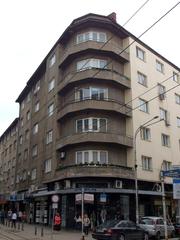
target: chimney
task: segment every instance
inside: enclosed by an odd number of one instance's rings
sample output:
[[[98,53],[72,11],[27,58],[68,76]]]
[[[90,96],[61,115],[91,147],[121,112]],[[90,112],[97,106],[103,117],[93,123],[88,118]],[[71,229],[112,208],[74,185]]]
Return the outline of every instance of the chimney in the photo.
[[[113,12],[106,17],[109,17],[112,21],[116,22],[116,14],[117,13]]]

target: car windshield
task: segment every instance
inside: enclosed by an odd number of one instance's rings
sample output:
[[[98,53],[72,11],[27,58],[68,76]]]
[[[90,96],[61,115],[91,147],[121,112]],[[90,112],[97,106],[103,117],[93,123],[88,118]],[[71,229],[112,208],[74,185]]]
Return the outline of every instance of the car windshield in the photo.
[[[100,227],[97,228],[101,229],[104,228],[108,228],[113,227],[120,221],[117,220],[109,220],[105,222],[98,226]]]
[[[153,225],[154,224],[153,220],[148,218],[143,218],[145,219],[141,219],[140,224]]]

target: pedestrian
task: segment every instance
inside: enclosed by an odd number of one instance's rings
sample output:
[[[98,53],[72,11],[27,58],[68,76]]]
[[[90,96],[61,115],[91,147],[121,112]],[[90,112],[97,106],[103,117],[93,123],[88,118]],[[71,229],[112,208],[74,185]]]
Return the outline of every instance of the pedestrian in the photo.
[[[5,220],[5,211],[3,209],[1,212],[1,222],[4,226]]]
[[[25,210],[22,214],[22,222],[25,223],[27,219],[27,218]]]
[[[59,231],[61,230],[61,217],[59,213],[58,212],[55,214],[54,221],[54,230]]]
[[[22,214],[23,216],[22,211],[19,210],[18,215],[18,221],[21,222],[22,220]]]
[[[90,224],[90,220],[87,214],[85,214],[83,220],[83,227],[85,235],[88,235],[89,228]]]
[[[8,225],[9,227],[12,220],[12,211],[13,210],[9,209],[7,215],[8,223]]]
[[[17,214],[18,213],[14,212],[12,214],[12,228],[16,228]]]
[[[80,215],[78,214],[74,217],[75,223],[75,228],[78,230],[80,230],[82,226],[82,219]]]
[[[30,212],[29,219],[29,220],[30,225],[33,221],[33,216],[32,212]]]

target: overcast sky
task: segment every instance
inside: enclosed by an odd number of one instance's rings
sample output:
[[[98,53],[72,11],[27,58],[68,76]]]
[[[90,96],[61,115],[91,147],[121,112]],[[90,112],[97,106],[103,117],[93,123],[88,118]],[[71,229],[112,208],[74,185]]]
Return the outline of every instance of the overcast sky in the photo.
[[[17,116],[18,117],[19,106],[15,101],[29,79],[46,55],[63,32],[74,19],[90,12],[103,15],[107,15],[115,11],[117,15],[117,22],[121,25],[146,1],[143,0],[77,0],[4,0],[0,0],[0,7],[0,73],[1,88],[0,97],[0,136]],[[180,67],[180,33],[179,29],[180,19],[180,4],[175,9],[151,30],[140,39],[175,64]],[[179,1],[177,0],[150,0],[146,6],[124,27],[137,37],[160,17],[174,5]]]

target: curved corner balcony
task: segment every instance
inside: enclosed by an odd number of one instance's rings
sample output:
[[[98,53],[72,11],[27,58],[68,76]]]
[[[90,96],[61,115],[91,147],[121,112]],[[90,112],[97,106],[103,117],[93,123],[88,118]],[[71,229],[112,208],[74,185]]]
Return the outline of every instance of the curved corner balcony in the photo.
[[[76,82],[80,82],[85,81],[88,79],[92,80],[95,79],[99,79],[99,81],[103,80],[103,81],[111,83],[117,84],[125,88],[130,88],[131,86],[130,79],[124,75],[115,71],[111,69],[107,69],[91,68],[92,69],[87,69],[82,71],[76,72],[72,72],[66,75],[63,79],[59,84],[58,86],[58,90],[59,92],[63,90],[68,86],[76,84]]]
[[[89,165],[85,164],[83,165],[70,165],[68,166],[60,167],[56,170],[56,174],[58,178],[59,179],[57,180],[66,178],[93,177],[108,177],[113,178],[111,177],[117,178],[121,178],[134,179],[134,172],[132,168],[118,165],[106,164],[108,165]]]
[[[76,133],[73,135],[67,136],[60,139],[57,143],[57,150],[63,148],[67,146],[79,144],[84,143],[105,143],[118,144],[122,146],[129,147],[133,147],[133,138],[128,136],[115,133],[107,132],[85,132],[81,133]]]
[[[111,99],[102,100],[88,99],[84,99],[86,100],[76,101],[70,102],[66,104],[61,108],[59,108],[57,118],[60,119],[68,115],[70,115],[76,112],[91,110],[99,110],[111,112],[114,112],[130,117],[132,116],[132,108],[129,106],[119,102]]]
[[[98,42],[93,41],[89,41],[78,44],[68,46],[68,47],[64,54],[60,59],[59,62],[59,66],[64,66],[69,62],[73,60],[77,55],[82,54],[91,53],[96,54],[100,53],[102,54],[106,54],[106,56],[111,56],[109,57],[115,58],[119,61],[123,63],[125,63],[129,61],[129,53],[125,51],[114,42],[111,39],[106,45]]]

